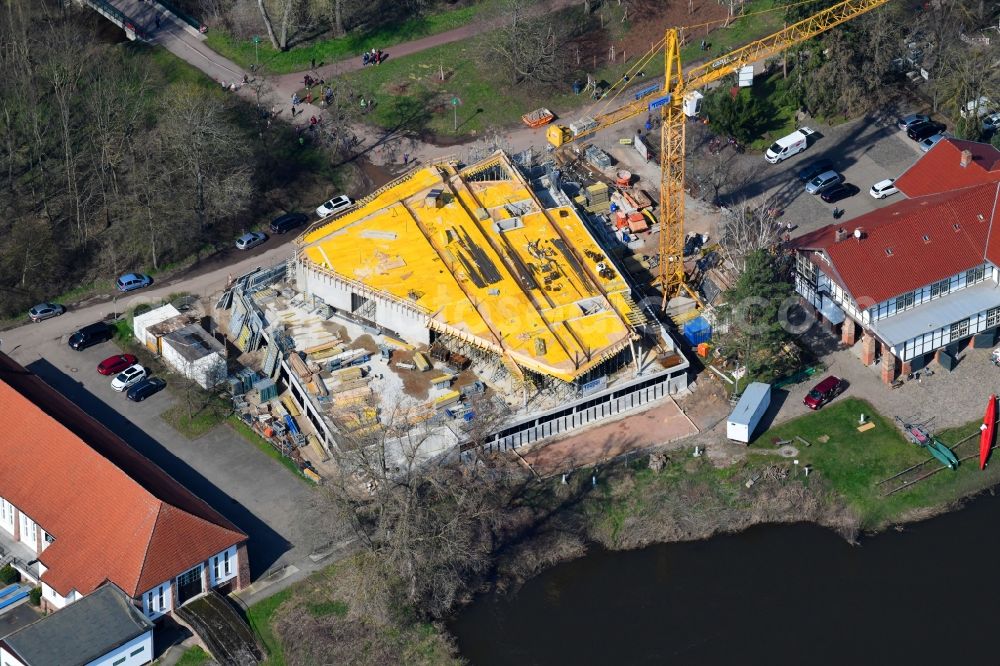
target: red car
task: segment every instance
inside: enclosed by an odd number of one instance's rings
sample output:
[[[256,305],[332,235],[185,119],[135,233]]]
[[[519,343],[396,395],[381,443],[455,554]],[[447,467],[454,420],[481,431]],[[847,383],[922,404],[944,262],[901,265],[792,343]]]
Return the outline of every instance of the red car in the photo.
[[[803,403],[812,410],[816,410],[831,400],[842,392],[846,386],[846,382],[832,375],[825,378],[810,391],[804,399]]]
[[[97,371],[102,375],[110,375],[117,374],[126,368],[137,363],[137,359],[134,355],[128,354],[119,354],[105,359],[97,365]]]

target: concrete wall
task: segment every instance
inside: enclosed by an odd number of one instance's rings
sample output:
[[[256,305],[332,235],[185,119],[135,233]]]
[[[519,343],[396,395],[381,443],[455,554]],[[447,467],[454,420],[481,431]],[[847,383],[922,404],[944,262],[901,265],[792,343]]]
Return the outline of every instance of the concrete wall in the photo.
[[[584,397],[565,406],[534,416],[523,419],[507,426],[486,441],[489,449],[502,450],[517,448],[548,437],[564,433],[643,406],[679,392],[687,388],[687,363],[679,367],[652,377],[637,378],[632,384],[607,390],[597,394]]]
[[[151,662],[153,657],[153,629],[99,658],[88,662],[85,666],[140,666]]]

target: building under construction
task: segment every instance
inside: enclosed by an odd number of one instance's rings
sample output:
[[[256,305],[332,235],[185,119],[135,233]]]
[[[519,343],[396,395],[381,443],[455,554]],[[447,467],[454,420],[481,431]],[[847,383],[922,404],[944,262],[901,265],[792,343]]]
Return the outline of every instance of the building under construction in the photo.
[[[438,362],[445,375],[435,379],[426,406],[438,420],[475,418],[457,405],[471,393],[450,383],[449,374],[465,361],[477,384],[505,403],[511,414],[487,440],[492,447],[513,448],[630,410],[686,388],[688,363],[651,310],[633,300],[633,286],[591,233],[588,219],[558,187],[558,173],[523,170],[499,152],[472,166],[441,163],[420,167],[358,202],[354,208],[304,233],[282,281],[243,300],[242,309],[254,310],[262,343],[269,346],[267,373],[290,385],[291,393],[328,447],[337,443],[337,368],[326,372],[335,376],[322,379],[323,358],[349,353],[327,341],[332,323],[371,335],[380,346],[412,349],[414,365]],[[372,376],[381,383],[407,361],[360,373],[344,386],[377,402],[387,389],[360,386]],[[248,337],[233,324],[230,329],[238,341]],[[312,363],[315,350],[317,373],[298,366]],[[461,439],[461,428],[445,428]]]

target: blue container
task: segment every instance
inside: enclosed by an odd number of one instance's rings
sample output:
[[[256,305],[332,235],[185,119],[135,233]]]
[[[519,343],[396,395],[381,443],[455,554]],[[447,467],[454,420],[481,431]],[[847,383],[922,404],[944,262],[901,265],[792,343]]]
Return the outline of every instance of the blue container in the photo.
[[[693,347],[694,346],[710,340],[712,331],[711,326],[703,317],[699,316],[685,324],[683,328],[683,335]]]

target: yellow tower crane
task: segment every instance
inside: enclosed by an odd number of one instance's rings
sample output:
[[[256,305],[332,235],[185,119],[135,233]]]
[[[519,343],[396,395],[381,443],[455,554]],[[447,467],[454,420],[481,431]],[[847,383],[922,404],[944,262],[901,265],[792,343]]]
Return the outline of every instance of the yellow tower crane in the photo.
[[[591,135],[602,129],[644,113],[658,111],[662,114],[661,153],[659,272],[658,281],[663,292],[662,308],[666,309],[667,302],[683,290],[691,293],[685,282],[683,263],[684,231],[685,119],[699,114],[701,96],[697,89],[738,71],[743,67],[772,56],[845,22],[885,4],[891,0],[844,0],[782,30],[693,68],[684,75],[680,59],[680,37],[678,28],[668,29],[662,47],[665,59],[664,87],[658,91],[654,86],[635,93],[638,99],[612,111],[601,111],[568,126],[554,125],[547,129],[547,140],[556,147]]]

